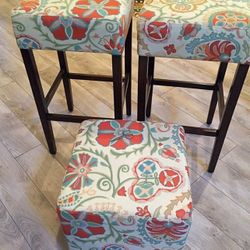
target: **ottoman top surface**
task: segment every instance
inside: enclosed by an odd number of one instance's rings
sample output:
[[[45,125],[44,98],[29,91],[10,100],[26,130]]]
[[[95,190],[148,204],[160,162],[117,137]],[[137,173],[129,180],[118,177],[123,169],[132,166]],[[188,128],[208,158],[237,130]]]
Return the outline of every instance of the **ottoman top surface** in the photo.
[[[239,1],[235,0],[189,0],[185,1],[173,0],[146,0],[138,18],[139,50],[139,55],[170,57],[185,59],[192,59],[212,61],[221,61],[248,64],[250,63],[250,0]]]
[[[117,54],[121,54],[124,47],[124,43],[131,20],[133,8],[133,0],[43,0],[36,0],[28,1],[20,0],[18,6],[12,10],[12,18],[13,26],[19,47],[23,49],[41,49],[64,50],[74,51],[97,52]]]
[[[72,155],[64,177],[63,186],[58,201],[58,206],[59,210],[95,212],[112,212],[123,216],[148,214],[148,216],[163,218],[178,218],[187,219],[190,215],[192,207],[188,171],[189,170],[186,159],[185,144],[185,136],[183,128],[175,124],[140,122],[120,120],[89,120],[83,122],[75,143]]]

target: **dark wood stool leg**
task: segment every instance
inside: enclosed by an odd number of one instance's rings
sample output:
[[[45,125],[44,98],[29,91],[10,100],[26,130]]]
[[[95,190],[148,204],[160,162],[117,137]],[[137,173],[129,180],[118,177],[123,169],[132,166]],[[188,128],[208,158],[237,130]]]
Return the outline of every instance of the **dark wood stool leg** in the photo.
[[[229,63],[221,62],[219,68],[215,84],[215,88],[213,91],[212,97],[211,99],[209,111],[207,119],[207,124],[209,125],[212,123],[218,100],[218,95],[222,95],[221,98],[223,95],[223,83],[227,68],[228,64]]]
[[[51,122],[47,118],[48,110],[46,104],[42,87],[34,56],[32,50],[28,50],[20,49],[24,63],[27,73],[36,104],[40,118],[44,133],[48,144],[49,150],[51,154],[55,154],[56,152],[56,148],[54,136]]]
[[[125,83],[127,84],[126,89],[126,111],[128,116],[132,115],[131,114],[131,90],[132,72],[132,20],[131,22],[130,27],[127,35],[125,47]]]
[[[147,103],[146,112],[146,116],[149,117],[150,117],[151,113],[152,102],[153,90],[153,86],[154,72],[155,62],[155,58],[153,57],[149,57],[148,72],[148,79],[149,91]]]
[[[212,154],[209,165],[208,172],[212,173],[215,169],[221,150],[231,121],[237,102],[247,74],[249,67],[249,65],[238,65],[235,75],[227,100],[219,127],[217,136],[216,137],[214,146]]]
[[[66,98],[67,102],[68,109],[71,113],[73,110],[73,102],[72,89],[70,80],[68,77],[69,72],[67,60],[66,53],[63,51],[58,51],[58,56],[60,67],[63,72],[63,81]]]
[[[143,56],[139,56],[139,60],[138,79],[138,102],[137,107],[138,109],[137,114],[138,118],[137,116],[138,121],[144,121],[146,117],[145,118],[146,105],[147,97],[146,99],[147,91],[147,80],[148,72],[147,74],[148,66],[148,57]]]
[[[115,119],[122,119],[123,117],[123,101],[122,74],[122,56],[118,55],[114,56],[113,54],[112,59],[112,64],[113,82],[113,89],[114,103],[114,107]]]

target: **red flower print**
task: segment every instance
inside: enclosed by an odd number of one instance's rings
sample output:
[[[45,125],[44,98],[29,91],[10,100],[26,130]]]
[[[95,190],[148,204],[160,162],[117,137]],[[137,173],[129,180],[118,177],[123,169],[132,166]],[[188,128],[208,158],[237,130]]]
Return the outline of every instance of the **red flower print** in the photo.
[[[101,38],[99,43],[107,50],[110,51],[112,51],[112,54],[121,54],[122,51],[124,46],[124,39],[122,39],[123,35],[123,29],[122,24],[119,28],[119,34],[112,34],[105,36]]]
[[[170,32],[170,28],[168,24],[164,22],[156,21],[154,21],[146,25],[145,28],[145,32],[150,39],[157,41],[161,41],[166,40],[169,36]]]
[[[109,51],[113,51],[115,53],[113,54],[117,54],[115,52],[116,50],[119,54],[121,52],[123,48],[121,44],[119,43],[120,37],[118,34],[114,34],[111,36],[106,36],[101,39],[100,44],[106,49]]]
[[[151,217],[151,214],[148,209],[148,206],[143,207],[145,208],[137,207],[137,211],[135,215],[137,215],[141,217]]]
[[[138,16],[146,18],[148,20],[150,20],[154,15],[155,17],[155,13],[153,11],[145,10],[147,11],[142,11],[144,12],[138,14],[140,15]]]
[[[154,219],[148,221],[146,224],[146,228],[150,235],[155,238],[165,238],[167,237],[173,239],[171,240],[176,240],[180,239],[183,235],[185,235],[188,229],[188,225],[183,222],[177,223],[169,221],[161,221],[155,218],[152,218]]]
[[[210,43],[204,45],[204,51],[206,56],[206,60],[215,61],[222,61],[226,62],[230,60],[232,53],[232,51],[236,49],[235,45],[230,41],[214,41]]]
[[[74,211],[58,211],[63,231],[65,235],[72,235],[77,236],[80,238],[89,238],[94,235],[103,235],[105,232],[104,224],[105,226],[104,220],[99,214]]]
[[[48,28],[56,39],[59,40],[67,40],[71,39],[76,40],[81,40],[86,37],[86,33],[88,28],[88,23],[87,23],[83,20],[79,19],[75,20],[70,18],[54,16],[45,16],[47,15],[41,17],[44,26],[48,27]]]
[[[192,202],[189,202],[188,207],[191,211],[193,209]]]
[[[115,121],[107,121],[101,122],[98,126],[98,135],[96,139],[97,142],[101,145],[105,147],[111,146],[112,147],[118,150],[121,150],[126,148],[131,145],[139,144],[142,142],[143,138],[142,132],[144,128],[143,124],[138,122],[121,120],[117,120]]]
[[[24,10],[25,12],[29,12],[34,10],[38,7],[40,3],[39,4],[39,0],[21,0],[20,3],[20,5],[23,11]]]
[[[131,236],[127,237],[129,238],[124,239],[124,242],[131,245],[143,247],[144,245],[143,241],[139,237]]]
[[[115,0],[80,0],[78,1],[77,1],[75,6],[72,10],[72,13],[82,18],[83,17],[87,17],[89,20],[95,18],[100,18],[104,17],[108,15],[118,15],[120,12],[120,2]]]
[[[159,176],[159,180],[162,185],[169,191],[171,191],[175,190],[182,184],[183,180],[183,178],[179,171],[170,168],[165,170],[164,170],[160,172]]]
[[[117,194],[120,196],[126,196],[126,192],[127,192],[125,188],[126,187],[124,187],[120,188],[117,192]]]
[[[195,37],[201,28],[202,27],[198,24],[194,24],[188,23],[186,24],[184,24],[181,31],[181,37],[180,35],[179,39],[185,38],[183,39],[187,40],[192,37]]]
[[[171,44],[163,48],[166,50],[166,51],[168,55],[173,54],[171,53],[176,53],[176,49],[174,45],[175,44]]]
[[[185,169],[188,175],[189,177],[190,175],[190,171],[189,166],[185,166]]]
[[[73,156],[68,167],[67,166],[67,171],[64,180],[63,185],[66,186],[70,186],[70,188],[74,190],[78,190],[82,188],[82,187],[89,186],[92,184],[93,180],[88,177],[88,174],[91,172],[92,168],[97,166],[97,159],[87,154],[82,153],[78,155],[73,155]]]
[[[182,209],[176,211],[176,214],[177,218],[183,219],[187,219],[191,217],[192,206],[192,202],[191,202],[187,205],[187,209],[186,210]]]
[[[176,213],[177,218],[179,218],[184,219],[186,214],[186,211],[183,209],[179,209],[181,210],[177,210]]]
[[[178,152],[176,148],[170,146],[170,145],[166,145],[161,149],[159,150],[159,154],[163,157],[167,159],[177,160],[179,157],[179,156]]]

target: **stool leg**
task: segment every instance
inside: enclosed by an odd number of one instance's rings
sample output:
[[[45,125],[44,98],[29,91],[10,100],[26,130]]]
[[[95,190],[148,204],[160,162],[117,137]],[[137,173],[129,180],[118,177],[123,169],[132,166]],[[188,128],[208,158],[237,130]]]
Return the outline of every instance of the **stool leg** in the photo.
[[[126,95],[126,111],[128,116],[132,115],[131,114],[131,90],[132,72],[132,20],[130,26],[130,27],[127,35],[125,47],[125,77],[127,86],[126,87],[127,90]]]
[[[113,54],[112,59],[112,64],[113,82],[113,89],[114,103],[114,107],[115,119],[122,119],[123,117],[123,106],[122,108],[123,103],[123,99],[122,80],[122,56],[118,55],[114,56]]]
[[[148,71],[148,75],[149,93],[147,103],[146,112],[146,116],[149,117],[150,117],[151,113],[152,102],[153,90],[154,71],[155,63],[155,58],[153,57],[149,57]]]
[[[232,116],[236,106],[242,88],[249,68],[249,65],[238,65],[235,75],[227,100],[226,105],[224,109],[221,121],[219,127],[218,131],[218,135],[216,137],[214,146],[212,154],[209,165],[208,172],[212,173],[215,169],[225,138],[227,133],[228,128],[230,124]]]
[[[221,62],[219,68],[215,84],[215,88],[213,91],[212,97],[211,99],[209,111],[207,119],[207,124],[209,125],[212,123],[213,119],[217,104],[218,100],[217,95],[218,97],[218,91],[222,92],[223,94],[223,83],[227,68],[228,64],[229,63]]]
[[[148,85],[147,80],[148,72],[147,74],[148,68],[148,57],[143,56],[139,56],[139,60],[138,79],[138,104],[137,109],[138,107],[137,117],[138,121],[144,121],[145,119],[146,104],[147,86]]]
[[[70,80],[67,76],[69,72],[67,60],[66,53],[63,51],[58,51],[58,57],[61,70],[64,72],[63,75],[63,81],[66,98],[67,102],[68,109],[71,113],[73,110],[73,104],[72,89]]]
[[[44,133],[48,144],[49,150],[51,154],[56,154],[56,148],[54,136],[51,121],[47,119],[48,110],[46,104],[42,87],[34,56],[32,50],[20,49],[24,63],[27,73],[33,94],[37,108],[40,118]]]

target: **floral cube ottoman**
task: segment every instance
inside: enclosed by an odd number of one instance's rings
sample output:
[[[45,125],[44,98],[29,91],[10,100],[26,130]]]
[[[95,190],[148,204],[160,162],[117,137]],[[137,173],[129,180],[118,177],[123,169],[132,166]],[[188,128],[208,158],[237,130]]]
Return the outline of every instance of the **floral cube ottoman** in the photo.
[[[88,120],[83,122],[75,143],[72,155],[67,168],[57,206],[59,218],[70,249],[95,250],[137,250],[141,249],[154,250],[182,249],[185,244],[191,224],[192,204],[189,179],[189,170],[186,158],[184,130],[181,126],[174,124],[142,122],[121,120]]]

